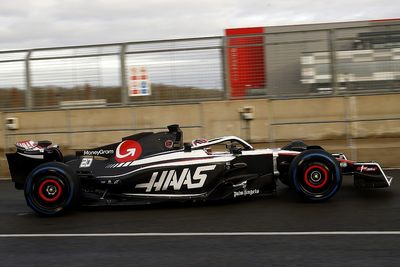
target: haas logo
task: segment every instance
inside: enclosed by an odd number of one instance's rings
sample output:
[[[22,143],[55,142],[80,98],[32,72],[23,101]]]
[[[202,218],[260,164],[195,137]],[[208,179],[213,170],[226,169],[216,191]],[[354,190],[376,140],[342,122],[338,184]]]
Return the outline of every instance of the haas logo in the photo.
[[[154,188],[154,191],[164,191],[173,188],[173,190],[181,190],[183,185],[188,189],[202,188],[208,176],[207,172],[214,170],[216,167],[216,165],[210,165],[204,166],[197,167],[193,174],[189,168],[184,168],[179,175],[176,170],[167,170],[160,172],[153,172],[153,173],[149,181],[150,182],[138,184],[134,188],[145,188],[147,192],[151,192]]]
[[[132,140],[126,140],[119,144],[116,150],[115,157],[116,161],[120,163],[131,161],[133,161],[140,157],[142,153],[142,148],[140,144],[136,141]]]

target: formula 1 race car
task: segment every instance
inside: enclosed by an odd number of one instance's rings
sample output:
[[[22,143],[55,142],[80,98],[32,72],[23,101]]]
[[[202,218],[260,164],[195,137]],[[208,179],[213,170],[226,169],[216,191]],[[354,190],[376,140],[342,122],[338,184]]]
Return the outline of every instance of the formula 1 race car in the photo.
[[[325,201],[334,196],[341,186],[343,174],[353,174],[355,187],[371,188],[390,187],[392,177],[386,176],[379,164],[374,162],[360,163],[349,160],[342,154],[332,154],[317,146],[308,146],[300,141],[295,141],[279,149],[254,149],[249,143],[235,136],[227,136],[209,140],[199,139],[183,144],[183,134],[178,125],[169,125],[168,131],[156,133],[145,132],[126,137],[119,142],[97,148],[77,151],[76,155],[63,157],[58,146],[48,141],[25,141],[16,143],[16,153],[8,153],[7,157],[12,178],[16,188],[24,190],[27,203],[37,214],[44,216],[53,216],[61,214],[77,205],[139,205],[170,201],[198,201],[240,198],[251,196],[261,196],[275,192],[278,179],[291,188],[306,200],[313,202]]]

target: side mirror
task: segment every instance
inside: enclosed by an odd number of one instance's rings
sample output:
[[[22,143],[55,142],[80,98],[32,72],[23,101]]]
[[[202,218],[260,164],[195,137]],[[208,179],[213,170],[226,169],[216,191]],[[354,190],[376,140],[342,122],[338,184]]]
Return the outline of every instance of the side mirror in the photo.
[[[235,155],[239,155],[242,154],[242,149],[233,144],[229,145],[227,145],[227,147],[229,150],[229,152]]]

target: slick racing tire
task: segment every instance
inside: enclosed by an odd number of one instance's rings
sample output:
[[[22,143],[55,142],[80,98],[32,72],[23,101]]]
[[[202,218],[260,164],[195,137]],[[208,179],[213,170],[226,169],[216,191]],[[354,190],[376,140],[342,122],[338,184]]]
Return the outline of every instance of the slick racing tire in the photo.
[[[341,170],[337,161],[332,155],[321,149],[312,149],[303,152],[294,158],[290,166],[289,177],[292,188],[305,199],[312,202],[319,202],[328,200],[335,195],[341,186],[342,180]]]
[[[66,164],[58,162],[50,162],[37,166],[29,175],[25,184],[24,192],[26,201],[29,207],[31,207],[38,215],[48,217],[61,215],[75,206],[78,201],[80,191],[78,179],[69,168]]]

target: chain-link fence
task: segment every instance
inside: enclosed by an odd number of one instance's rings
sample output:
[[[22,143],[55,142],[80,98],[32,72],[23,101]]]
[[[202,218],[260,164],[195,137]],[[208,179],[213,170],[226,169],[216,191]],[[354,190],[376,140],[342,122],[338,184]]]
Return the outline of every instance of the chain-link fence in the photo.
[[[350,25],[332,27],[316,25],[300,26],[270,27],[256,34],[233,36],[183,39],[84,46],[38,49],[0,52],[0,110],[33,109],[120,105],[137,105],[149,103],[176,102],[187,102],[216,99],[232,99],[276,97],[306,97],[310,96],[386,92],[398,91],[400,87],[400,22],[375,26]]]
[[[0,109],[20,109],[61,108],[76,106],[102,106],[111,105],[187,101],[197,101],[203,99],[220,99],[224,96],[222,54],[221,43],[223,38],[217,37],[173,40],[73,47],[25,50],[9,52],[0,52]],[[135,78],[132,72],[133,69],[147,73],[145,79]],[[145,94],[140,91],[143,81],[148,90]],[[135,94],[133,82],[138,83],[139,93]]]

